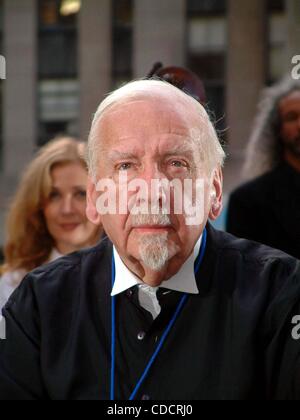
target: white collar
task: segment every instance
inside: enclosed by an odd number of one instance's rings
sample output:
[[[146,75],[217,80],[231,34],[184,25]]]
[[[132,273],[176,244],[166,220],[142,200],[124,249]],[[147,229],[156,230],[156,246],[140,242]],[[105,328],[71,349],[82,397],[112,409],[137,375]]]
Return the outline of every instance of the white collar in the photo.
[[[59,252],[56,248],[54,248],[51,253],[48,260],[49,262],[53,262],[58,259],[64,256],[60,253]]]
[[[168,280],[163,282],[160,287],[179,292],[193,294],[199,294],[199,292],[195,276],[194,264],[199,254],[202,240],[202,235],[198,241],[194,249],[194,251],[181,268],[178,273]],[[113,248],[115,263],[115,273],[116,271],[115,283],[112,291],[111,296],[116,296],[137,285],[146,285],[140,279],[127,268],[114,246]]]

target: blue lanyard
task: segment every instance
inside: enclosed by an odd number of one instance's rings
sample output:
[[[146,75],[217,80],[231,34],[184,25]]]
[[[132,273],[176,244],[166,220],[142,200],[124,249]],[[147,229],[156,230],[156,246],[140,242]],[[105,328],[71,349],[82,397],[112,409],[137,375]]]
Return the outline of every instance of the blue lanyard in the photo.
[[[133,401],[146,378],[147,378],[148,374],[162,348],[184,305],[189,295],[184,294],[181,299],[175,312],[171,320],[162,336],[160,341],[158,345],[146,367],[142,375],[130,397],[129,400]],[[112,324],[111,343],[111,372],[110,395],[110,400],[113,401],[115,400],[115,370],[116,362],[115,358],[116,354],[116,300],[115,295],[112,299],[112,307],[111,320]],[[197,274],[199,270],[205,254],[207,239],[207,231],[205,228],[203,235],[201,247],[198,259],[196,263],[195,274]],[[112,287],[114,286],[115,280],[115,268],[114,253],[112,256]]]

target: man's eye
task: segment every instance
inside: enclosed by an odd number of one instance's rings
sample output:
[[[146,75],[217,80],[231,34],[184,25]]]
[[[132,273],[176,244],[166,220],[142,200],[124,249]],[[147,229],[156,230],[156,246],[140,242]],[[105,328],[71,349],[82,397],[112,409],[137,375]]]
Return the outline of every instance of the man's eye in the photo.
[[[289,113],[291,114],[287,114],[284,119],[286,123],[287,122],[293,122],[297,120],[298,119],[298,115],[295,113]]]
[[[130,169],[131,169],[132,165],[131,163],[124,163],[120,165],[119,165],[118,169],[120,170],[118,171],[126,171]]]
[[[171,163],[171,167],[172,166],[176,168],[178,168],[187,167],[187,166],[184,162],[180,161],[172,161]]]

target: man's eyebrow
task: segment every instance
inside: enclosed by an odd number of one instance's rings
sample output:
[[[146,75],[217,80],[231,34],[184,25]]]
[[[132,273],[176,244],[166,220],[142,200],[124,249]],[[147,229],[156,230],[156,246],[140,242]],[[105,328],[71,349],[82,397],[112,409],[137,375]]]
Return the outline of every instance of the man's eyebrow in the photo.
[[[125,159],[136,159],[137,156],[134,153],[130,152],[111,151],[110,151],[108,154],[108,159],[112,160]]]
[[[164,153],[161,153],[165,156],[171,156],[184,155],[182,154],[189,155],[193,155],[194,153],[194,148],[189,144],[182,144],[178,145],[172,146],[172,150],[169,150]],[[123,152],[115,150],[113,150],[108,153],[108,158],[109,160],[130,159],[137,159],[137,154],[134,153],[134,151]]]
[[[194,148],[190,145],[179,145],[177,146],[173,146],[175,147],[171,150],[165,153],[165,155],[169,156],[176,155],[181,155],[185,154],[192,155],[194,154]]]
[[[297,115],[298,115],[298,112],[295,110],[288,110],[290,111],[287,111],[282,115],[286,116],[294,115],[292,116]]]

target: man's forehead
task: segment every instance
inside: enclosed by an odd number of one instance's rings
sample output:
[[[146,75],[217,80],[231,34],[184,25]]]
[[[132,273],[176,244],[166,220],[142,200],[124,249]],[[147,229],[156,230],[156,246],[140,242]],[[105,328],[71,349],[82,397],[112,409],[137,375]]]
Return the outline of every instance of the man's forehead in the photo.
[[[115,120],[116,122],[123,117],[135,119],[136,114],[140,114],[147,111],[147,114],[144,114],[144,119],[158,114],[165,117],[177,115],[176,116],[180,118],[185,118],[189,115],[191,115],[196,112],[195,108],[189,103],[184,103],[181,101],[176,100],[175,96],[172,101],[170,97],[167,98],[163,97],[159,98],[148,96],[150,97],[140,97],[123,100],[115,103],[103,113],[102,120]]]
[[[177,133],[175,134],[186,136],[190,128],[199,123],[199,120],[193,121],[192,117],[187,113],[185,109],[178,109],[178,106],[170,106],[166,107],[161,104],[149,103],[149,101],[134,101],[123,105],[115,106],[104,114],[101,118],[98,125],[98,134],[104,140],[128,138],[137,136],[141,138],[145,136],[160,134]]]
[[[285,108],[295,107],[294,106],[300,107],[300,89],[298,90],[296,90],[287,95],[286,97],[282,98],[279,104],[279,107],[282,111]]]
[[[179,138],[174,137],[171,139],[167,139],[159,143],[155,144],[144,143],[134,144],[125,140],[119,142],[107,148],[108,156],[110,159],[114,160],[132,157],[139,157],[146,154],[161,155],[188,155],[193,156],[195,149],[195,145],[187,138],[177,137]]]
[[[103,138],[114,136],[121,137],[129,137],[135,133],[139,134],[144,133],[157,132],[174,133],[184,135],[192,128],[202,128],[207,126],[208,119],[207,115],[201,115],[197,109],[182,102],[159,101],[155,98],[134,98],[125,102],[116,103],[112,107],[105,111],[99,120],[98,127],[98,134],[103,136]]]

